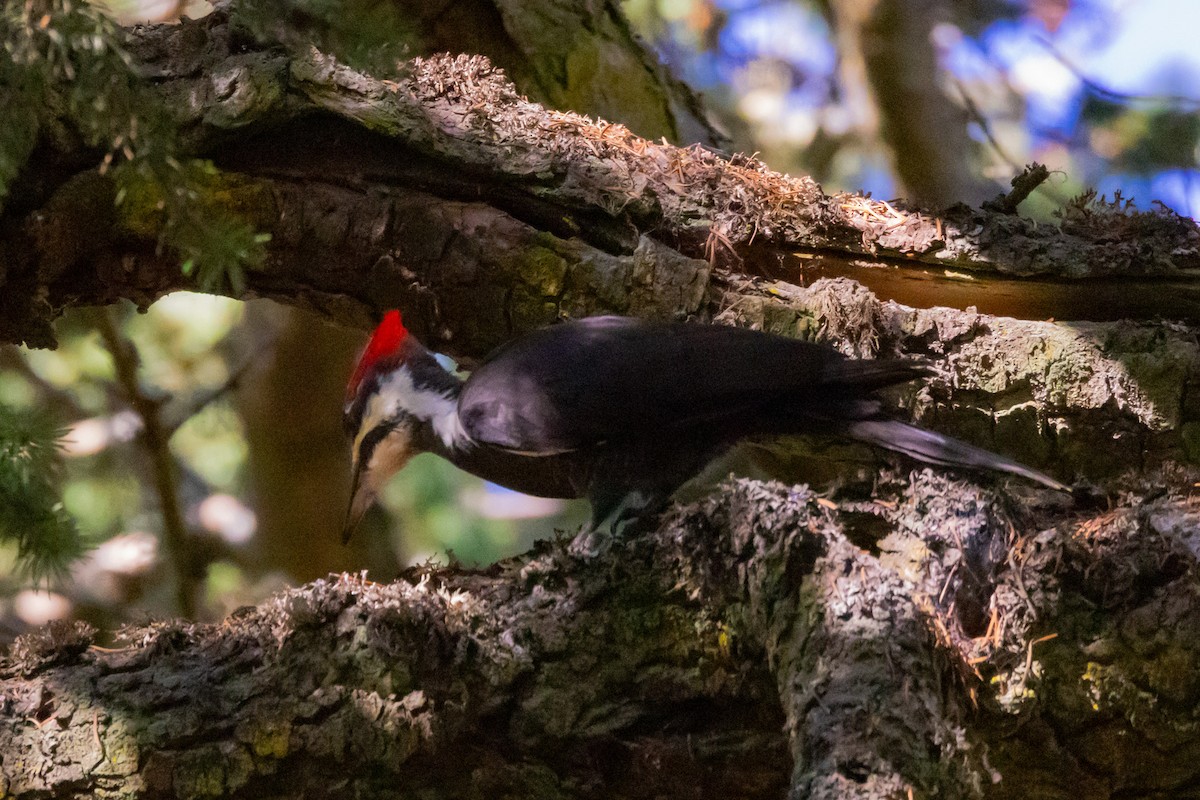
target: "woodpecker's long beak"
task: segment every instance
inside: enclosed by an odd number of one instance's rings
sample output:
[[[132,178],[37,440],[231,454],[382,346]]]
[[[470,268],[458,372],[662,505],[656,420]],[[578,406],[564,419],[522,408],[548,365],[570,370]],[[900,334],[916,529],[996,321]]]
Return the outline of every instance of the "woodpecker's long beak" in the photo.
[[[361,480],[362,471],[356,463],[353,474],[350,499],[342,535],[343,544],[348,543],[354,531],[358,526],[366,512],[375,500],[376,494],[372,489]]]
[[[385,483],[408,462],[415,453],[412,447],[411,432],[404,426],[389,428],[382,439],[363,447],[364,436],[360,435],[356,443],[350,501],[343,533],[343,542],[347,542],[364,515],[378,496]]]

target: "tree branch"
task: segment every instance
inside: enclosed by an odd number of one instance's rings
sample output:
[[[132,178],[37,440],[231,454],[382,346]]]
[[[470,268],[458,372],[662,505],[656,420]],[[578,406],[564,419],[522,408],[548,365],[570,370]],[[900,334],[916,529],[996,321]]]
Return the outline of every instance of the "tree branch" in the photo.
[[[558,271],[605,261],[607,272],[628,276],[646,267],[636,253],[655,251],[657,260],[695,276],[701,259],[723,266],[777,262],[801,251],[818,270],[852,270],[869,282],[881,276],[857,263],[908,269],[971,271],[981,290],[992,276],[1040,277],[1041,284],[1021,284],[1032,294],[1065,278],[1140,277],[1111,303],[1077,303],[1072,310],[1111,318],[1140,297],[1174,295],[1179,317],[1196,319],[1200,235],[1192,223],[1162,209],[1133,215],[1123,208],[1087,201],[1068,209],[1060,226],[958,206],[937,214],[847,195],[827,196],[810,180],[779,175],[753,159],[647,142],[622,127],[545,109],[524,99],[483,58],[440,57],[410,61],[407,77],[395,82],[373,79],[315,51],[294,55],[248,39],[227,10],[178,26],[149,26],[131,31],[131,49],[165,107],[177,118],[183,152],[211,158],[224,169],[212,196],[273,236],[268,262],[251,279],[252,292],[308,301],[345,322],[359,323],[400,292],[394,280],[382,299],[353,289],[384,258],[414,257],[408,236],[473,253],[499,246],[513,262],[566,262]],[[66,304],[109,301],[117,293],[143,303],[186,282],[158,246],[159,214],[132,202],[113,208],[114,191],[107,179],[84,170],[32,192],[33,213],[9,214],[0,234],[5,262],[2,337],[49,344],[48,321]],[[557,311],[538,294],[511,326],[496,325],[488,341],[545,321]],[[637,312],[605,292],[621,285],[611,279],[580,287],[592,307]],[[500,299],[519,291],[511,263],[493,281]],[[298,245],[319,247],[322,263],[295,263]],[[413,215],[420,205],[422,229],[400,223],[391,211]],[[936,303],[948,279],[926,285],[925,304]],[[657,310],[689,313],[688,305],[662,303]],[[79,161],[79,153],[54,153],[56,162]],[[430,320],[430,329],[453,328],[454,321]]]
[[[64,626],[23,637],[0,668],[0,749],[6,792],[88,797],[108,786],[156,797],[358,794],[370,798],[436,786],[443,797],[488,791],[526,796],[641,796],[649,786],[661,797],[770,797],[790,783],[791,796],[821,798],[1060,796],[1074,782],[1087,789],[1077,797],[1100,797],[1100,787],[1179,789],[1197,779],[1192,728],[1195,635],[1200,596],[1189,588],[1197,556],[1189,542],[1200,524],[1194,502],[1176,496],[1043,529],[1054,505],[1014,506],[998,494],[926,473],[886,476],[874,501],[832,503],[803,489],[743,482],[669,516],[658,532],[589,550],[584,541],[544,543],[536,552],[483,573],[422,569],[387,587],[347,576],[291,591],[212,626],[163,623],[127,631],[120,650],[89,647],[90,633]],[[1163,647],[1148,658],[1127,638],[1138,624],[1151,624]],[[1111,734],[1103,764],[1146,764],[1141,770],[1093,772],[1095,738]],[[1087,734],[1062,725],[1078,704],[1096,708]],[[881,539],[878,558],[849,543],[869,528]]]
[[[178,612],[185,618],[195,617],[197,590],[203,578],[204,569],[198,558],[181,509],[175,461],[169,445],[171,430],[162,420],[163,398],[149,394],[142,386],[137,374],[140,360],[134,345],[118,330],[109,309],[103,308],[90,315],[113,359],[117,380],[128,402],[141,421],[140,440],[151,462],[155,488],[159,502],[163,528],[163,539],[173,568],[175,580],[175,598]]]

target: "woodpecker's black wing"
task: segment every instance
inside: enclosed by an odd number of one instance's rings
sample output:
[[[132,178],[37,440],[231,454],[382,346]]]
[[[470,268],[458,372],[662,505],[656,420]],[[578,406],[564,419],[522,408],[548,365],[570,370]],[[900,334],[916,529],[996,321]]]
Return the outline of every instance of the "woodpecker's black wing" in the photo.
[[[653,322],[621,317],[595,317],[542,329],[518,339],[495,352],[467,380],[459,400],[459,415],[468,434],[477,441],[522,453],[550,455],[623,439],[673,436],[692,428],[726,427],[732,434],[781,433],[803,429],[804,421],[841,418],[879,387],[909,380],[927,371],[917,362],[849,360],[827,346],[729,326]]]

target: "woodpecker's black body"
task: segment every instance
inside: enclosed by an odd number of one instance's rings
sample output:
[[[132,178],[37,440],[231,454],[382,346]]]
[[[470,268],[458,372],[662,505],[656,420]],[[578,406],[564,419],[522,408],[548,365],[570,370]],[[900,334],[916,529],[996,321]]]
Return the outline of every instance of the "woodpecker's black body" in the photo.
[[[380,483],[377,467],[389,476],[414,452],[434,451],[476,475],[519,491],[549,497],[586,497],[592,502],[594,526],[659,509],[672,492],[739,440],[754,436],[802,433],[839,435],[891,449],[930,463],[1007,471],[1062,489],[1061,483],[1019,464],[971,445],[882,416],[874,391],[927,374],[927,368],[918,362],[850,360],[826,346],[738,328],[597,316],[532,332],[497,350],[464,382],[444,370],[433,356],[404,332],[397,313],[390,333],[386,318],[356,372],[347,406],[347,426],[356,436],[356,491],[346,535],[366,506],[354,507],[364,486],[372,495]],[[378,442],[387,442],[382,458],[375,453]]]

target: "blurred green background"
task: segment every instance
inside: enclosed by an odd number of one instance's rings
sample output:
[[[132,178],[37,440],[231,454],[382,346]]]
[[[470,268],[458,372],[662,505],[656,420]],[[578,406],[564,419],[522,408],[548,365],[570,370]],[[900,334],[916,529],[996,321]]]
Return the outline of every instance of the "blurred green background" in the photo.
[[[534,539],[580,524],[585,510],[577,505],[526,497],[490,486],[431,456],[420,457],[394,481],[348,548],[339,542],[348,489],[348,450],[340,420],[344,383],[365,333],[337,328],[310,314],[260,301],[245,302],[180,291],[159,300],[143,314],[130,307],[109,310],[139,354],[144,391],[162,396],[162,418],[180,423],[169,442],[180,476],[178,487],[185,523],[206,566],[198,594],[198,616],[216,618],[282,587],[337,571],[369,569],[372,579],[387,580],[408,564],[453,559],[467,565],[482,565],[526,549]],[[0,600],[9,632],[67,613],[81,614],[107,627],[133,616],[176,612],[166,549],[160,543],[161,519],[150,456],[140,439],[141,423],[118,389],[113,360],[93,322],[95,309],[67,313],[57,324],[61,347],[54,351],[5,347],[0,357],[0,401],[19,414],[50,414],[68,428],[62,439],[61,499],[92,550],[40,593],[16,568],[16,547],[0,549]]]

